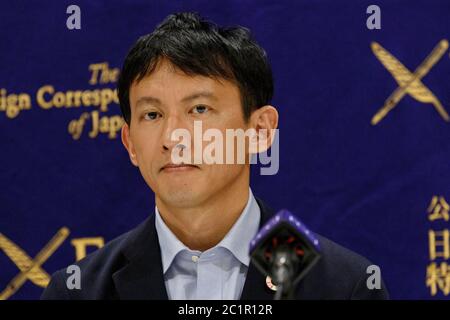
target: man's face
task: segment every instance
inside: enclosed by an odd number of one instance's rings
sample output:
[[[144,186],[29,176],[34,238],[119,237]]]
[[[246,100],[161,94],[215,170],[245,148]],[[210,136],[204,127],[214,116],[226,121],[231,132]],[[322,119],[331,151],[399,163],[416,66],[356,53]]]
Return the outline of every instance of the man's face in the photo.
[[[234,83],[221,79],[220,81],[204,76],[189,76],[174,67],[169,62],[162,60],[153,72],[138,83],[134,82],[130,88],[131,123],[128,134],[126,129],[123,134],[128,136],[128,150],[133,164],[137,166],[146,182],[155,193],[156,197],[168,204],[177,207],[194,207],[200,205],[212,197],[221,194],[238,182],[248,184],[249,167],[244,164],[207,164],[203,163],[196,166],[177,168],[163,168],[169,163],[173,162],[172,153],[178,142],[171,140],[172,131],[182,128],[188,130],[192,138],[191,147],[182,151],[193,155],[194,143],[194,121],[202,121],[202,131],[212,128],[220,130],[225,138],[225,130],[240,128],[244,130],[248,128],[243,116],[239,89]],[[210,142],[204,142],[203,147]]]

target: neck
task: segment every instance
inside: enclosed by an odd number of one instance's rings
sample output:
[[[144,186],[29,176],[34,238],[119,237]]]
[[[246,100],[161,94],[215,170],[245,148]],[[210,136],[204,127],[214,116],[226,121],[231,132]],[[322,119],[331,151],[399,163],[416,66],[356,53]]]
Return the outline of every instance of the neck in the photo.
[[[246,206],[249,196],[249,177],[247,176],[241,181],[237,180],[231,185],[227,185],[224,189],[217,192],[211,197],[197,206],[188,208],[172,207],[168,204],[163,202],[160,198],[156,197],[156,203],[160,214],[165,223],[168,227],[182,243],[192,250],[204,251],[217,245],[225,236],[235,223]]]

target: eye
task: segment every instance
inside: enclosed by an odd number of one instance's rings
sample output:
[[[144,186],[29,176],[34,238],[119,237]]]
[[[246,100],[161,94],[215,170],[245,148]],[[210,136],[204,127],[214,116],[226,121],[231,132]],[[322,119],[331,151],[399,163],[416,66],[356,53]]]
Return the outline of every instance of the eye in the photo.
[[[196,106],[192,109],[192,112],[195,114],[201,114],[206,113],[209,109],[210,108],[204,105],[198,105]]]
[[[157,112],[153,112],[155,111],[151,112],[148,112],[144,114],[144,119],[147,120],[155,120],[161,115]]]

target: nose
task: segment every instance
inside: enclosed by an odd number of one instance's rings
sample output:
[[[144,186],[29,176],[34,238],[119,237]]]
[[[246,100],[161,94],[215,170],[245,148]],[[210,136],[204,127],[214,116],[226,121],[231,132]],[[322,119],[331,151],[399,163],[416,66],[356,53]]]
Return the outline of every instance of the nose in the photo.
[[[180,116],[176,114],[172,114],[167,116],[165,120],[162,135],[162,145],[163,151],[167,151],[171,152],[174,147],[182,149],[186,148],[186,146],[180,144],[180,141],[176,139],[172,140],[172,136],[176,129],[177,130],[183,129],[187,130],[186,124]]]

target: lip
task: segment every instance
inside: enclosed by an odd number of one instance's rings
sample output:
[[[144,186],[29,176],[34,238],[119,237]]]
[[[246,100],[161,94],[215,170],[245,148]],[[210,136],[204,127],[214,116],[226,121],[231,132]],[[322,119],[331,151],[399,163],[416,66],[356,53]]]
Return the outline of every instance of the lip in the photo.
[[[161,172],[178,172],[189,171],[194,169],[198,169],[198,166],[187,164],[168,164],[161,168]]]

